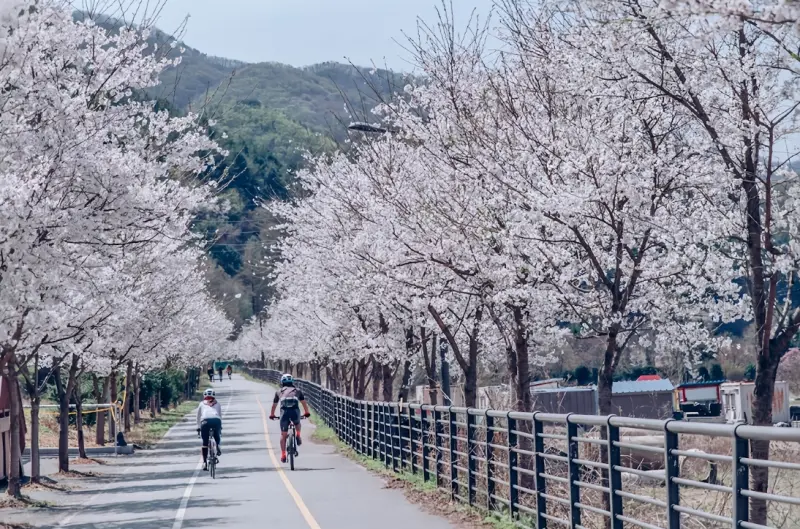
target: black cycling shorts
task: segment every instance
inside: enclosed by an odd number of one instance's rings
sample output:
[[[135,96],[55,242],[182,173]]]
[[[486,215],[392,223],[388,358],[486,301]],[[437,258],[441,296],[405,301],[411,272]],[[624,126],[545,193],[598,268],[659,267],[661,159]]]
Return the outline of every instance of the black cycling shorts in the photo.
[[[290,422],[297,426],[299,425],[301,420],[300,411],[299,407],[297,408],[284,408],[281,410],[280,423],[280,427],[282,432],[288,432]]]
[[[207,447],[210,435],[210,430],[214,428],[214,438],[218,446],[220,443],[220,437],[222,424],[220,418],[210,418],[202,421],[201,424],[201,436],[203,444],[203,447]]]

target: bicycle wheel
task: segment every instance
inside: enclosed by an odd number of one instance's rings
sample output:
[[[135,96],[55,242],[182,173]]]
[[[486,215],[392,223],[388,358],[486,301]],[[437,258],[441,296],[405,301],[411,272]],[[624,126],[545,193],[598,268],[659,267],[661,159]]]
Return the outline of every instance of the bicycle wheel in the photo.
[[[212,479],[215,479],[217,458],[216,453],[216,443],[212,436],[212,439],[210,439],[208,451],[209,472]],[[212,430],[211,435],[213,436],[214,432]]]
[[[288,437],[287,442],[287,449],[289,460],[290,466],[290,470],[294,471],[295,469],[294,461],[295,455],[295,432],[293,427],[290,431],[289,439]]]

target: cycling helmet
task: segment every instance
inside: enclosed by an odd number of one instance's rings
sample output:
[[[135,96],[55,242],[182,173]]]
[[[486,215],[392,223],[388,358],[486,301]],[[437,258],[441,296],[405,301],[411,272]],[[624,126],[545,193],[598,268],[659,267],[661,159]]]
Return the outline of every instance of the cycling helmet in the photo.
[[[214,390],[209,388],[210,389],[206,389],[203,394],[204,398],[209,397],[214,397],[215,399],[215,392]]]
[[[280,381],[282,386],[289,385],[294,383],[294,379],[292,375],[290,374],[283,374]]]

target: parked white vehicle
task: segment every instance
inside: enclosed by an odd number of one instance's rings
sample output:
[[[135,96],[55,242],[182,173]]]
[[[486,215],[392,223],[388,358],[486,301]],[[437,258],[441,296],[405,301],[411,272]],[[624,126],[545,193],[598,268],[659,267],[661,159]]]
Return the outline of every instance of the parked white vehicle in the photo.
[[[739,422],[752,424],[754,392],[755,383],[751,382],[725,382],[721,386],[722,401],[725,419],[729,423],[735,423]],[[784,381],[776,381],[773,399],[773,423],[788,422],[790,418],[789,400],[790,396],[788,382]]]

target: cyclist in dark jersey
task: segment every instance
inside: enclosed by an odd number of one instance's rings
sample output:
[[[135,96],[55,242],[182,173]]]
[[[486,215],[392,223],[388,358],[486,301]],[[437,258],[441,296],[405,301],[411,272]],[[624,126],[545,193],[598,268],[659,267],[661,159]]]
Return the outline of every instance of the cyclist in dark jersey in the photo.
[[[294,380],[292,374],[284,374],[281,378],[281,387],[275,395],[272,408],[270,414],[270,419],[276,419],[275,413],[279,403],[281,415],[280,418],[281,438],[280,442],[281,452],[281,462],[285,463],[287,459],[286,443],[290,423],[295,424],[296,440],[297,446],[302,445],[300,421],[300,405],[302,404],[304,413],[303,417],[310,418],[310,412],[302,391],[294,386]]]

